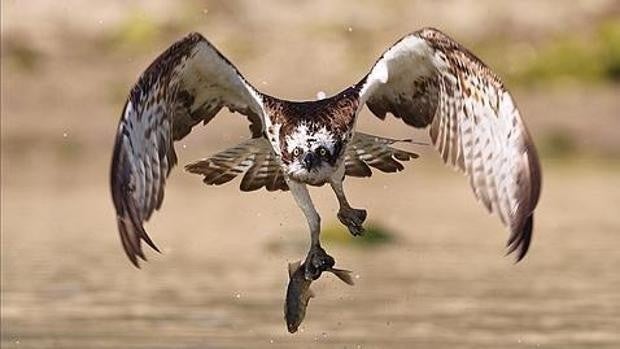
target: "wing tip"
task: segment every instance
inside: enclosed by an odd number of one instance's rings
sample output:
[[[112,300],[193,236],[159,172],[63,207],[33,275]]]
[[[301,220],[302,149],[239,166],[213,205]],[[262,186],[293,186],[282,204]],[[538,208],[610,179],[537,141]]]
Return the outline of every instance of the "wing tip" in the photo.
[[[145,231],[144,227],[136,225],[129,217],[117,216],[118,228],[123,249],[126,255],[130,261],[136,268],[141,269],[139,262],[139,260],[148,261],[143,251],[141,242],[143,241],[155,251],[161,254],[162,253]]]
[[[522,261],[527,254],[531,243],[533,230],[533,212],[527,218],[521,229],[513,231],[506,245],[508,249],[506,256],[515,252],[516,252],[514,264],[518,263]]]

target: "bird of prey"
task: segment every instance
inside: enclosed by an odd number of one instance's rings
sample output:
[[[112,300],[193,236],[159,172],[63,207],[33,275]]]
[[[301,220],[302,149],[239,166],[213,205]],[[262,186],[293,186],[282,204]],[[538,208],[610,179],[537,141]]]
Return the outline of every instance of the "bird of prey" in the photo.
[[[311,200],[307,186],[331,185],[339,204],[338,218],[353,235],[361,235],[367,211],[351,207],[343,189],[345,176],[370,177],[372,167],[384,172],[397,172],[403,169],[402,162],[418,156],[392,147],[399,141],[356,131],[356,122],[365,104],[376,117],[384,120],[389,113],[402,120],[407,127],[428,128],[432,142],[446,164],[466,174],[476,197],[488,211],[495,213],[510,232],[507,244],[508,253],[516,252],[517,262],[526,255],[532,238],[533,218],[541,187],[541,170],[535,147],[513,98],[497,75],[466,48],[437,29],[425,28],[402,37],[382,55],[362,79],[334,96],[314,101],[288,101],[259,92],[240,73],[237,68],[200,34],[192,33],[176,42],[159,56],[142,74],[128,96],[117,130],[111,167],[111,188],[122,245],[132,263],[138,267],[138,257],[145,260],[141,242],[158,251],[143,225],[162,204],[166,179],[177,162],[173,143],[182,139],[199,123],[208,124],[223,107],[246,116],[250,124],[251,139],[185,167],[187,171],[203,176],[206,184],[221,185],[244,173],[240,186],[241,191],[252,191],[265,187],[267,191],[289,190],[307,219],[311,243],[305,262],[305,277],[314,280],[334,265],[334,260],[320,245],[320,218]]]

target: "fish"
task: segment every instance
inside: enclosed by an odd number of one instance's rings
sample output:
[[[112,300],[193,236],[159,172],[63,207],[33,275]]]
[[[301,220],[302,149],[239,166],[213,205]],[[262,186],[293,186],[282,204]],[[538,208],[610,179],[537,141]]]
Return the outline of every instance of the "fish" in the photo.
[[[307,280],[305,276],[305,263],[303,264],[299,261],[288,264],[289,282],[286,294],[286,299],[284,309],[285,320],[289,333],[295,333],[305,317],[306,311],[310,298],[316,297],[310,286],[313,280]],[[352,286],[354,282],[351,276],[352,271],[334,268],[330,268],[325,270],[332,273],[345,283]]]

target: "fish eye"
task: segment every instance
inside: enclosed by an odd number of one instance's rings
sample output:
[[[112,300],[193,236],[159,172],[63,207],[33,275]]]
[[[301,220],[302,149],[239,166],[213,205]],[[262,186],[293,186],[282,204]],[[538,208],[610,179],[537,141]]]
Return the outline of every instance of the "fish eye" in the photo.
[[[292,154],[294,157],[298,157],[301,153],[301,149],[298,147],[296,148],[294,148]]]
[[[318,153],[321,157],[325,157],[327,154],[327,150],[323,147],[319,147],[318,149]]]

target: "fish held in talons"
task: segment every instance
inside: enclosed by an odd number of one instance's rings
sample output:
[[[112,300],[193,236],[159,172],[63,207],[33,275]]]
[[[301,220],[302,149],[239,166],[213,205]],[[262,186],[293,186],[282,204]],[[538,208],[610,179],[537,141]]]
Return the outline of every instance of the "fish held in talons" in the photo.
[[[308,280],[305,276],[305,261],[302,265],[300,261],[288,264],[289,282],[287,289],[284,311],[287,328],[290,333],[295,333],[305,317],[307,307],[310,299],[315,296],[314,292],[309,288],[313,280]],[[331,267],[325,270],[331,272],[348,285],[355,285],[351,275],[351,271]]]
[[[312,246],[309,251],[305,261],[303,265],[305,272],[305,278],[310,281],[319,279],[323,271],[327,271],[332,268],[335,264],[334,258],[327,254],[321,246],[317,244]]]

